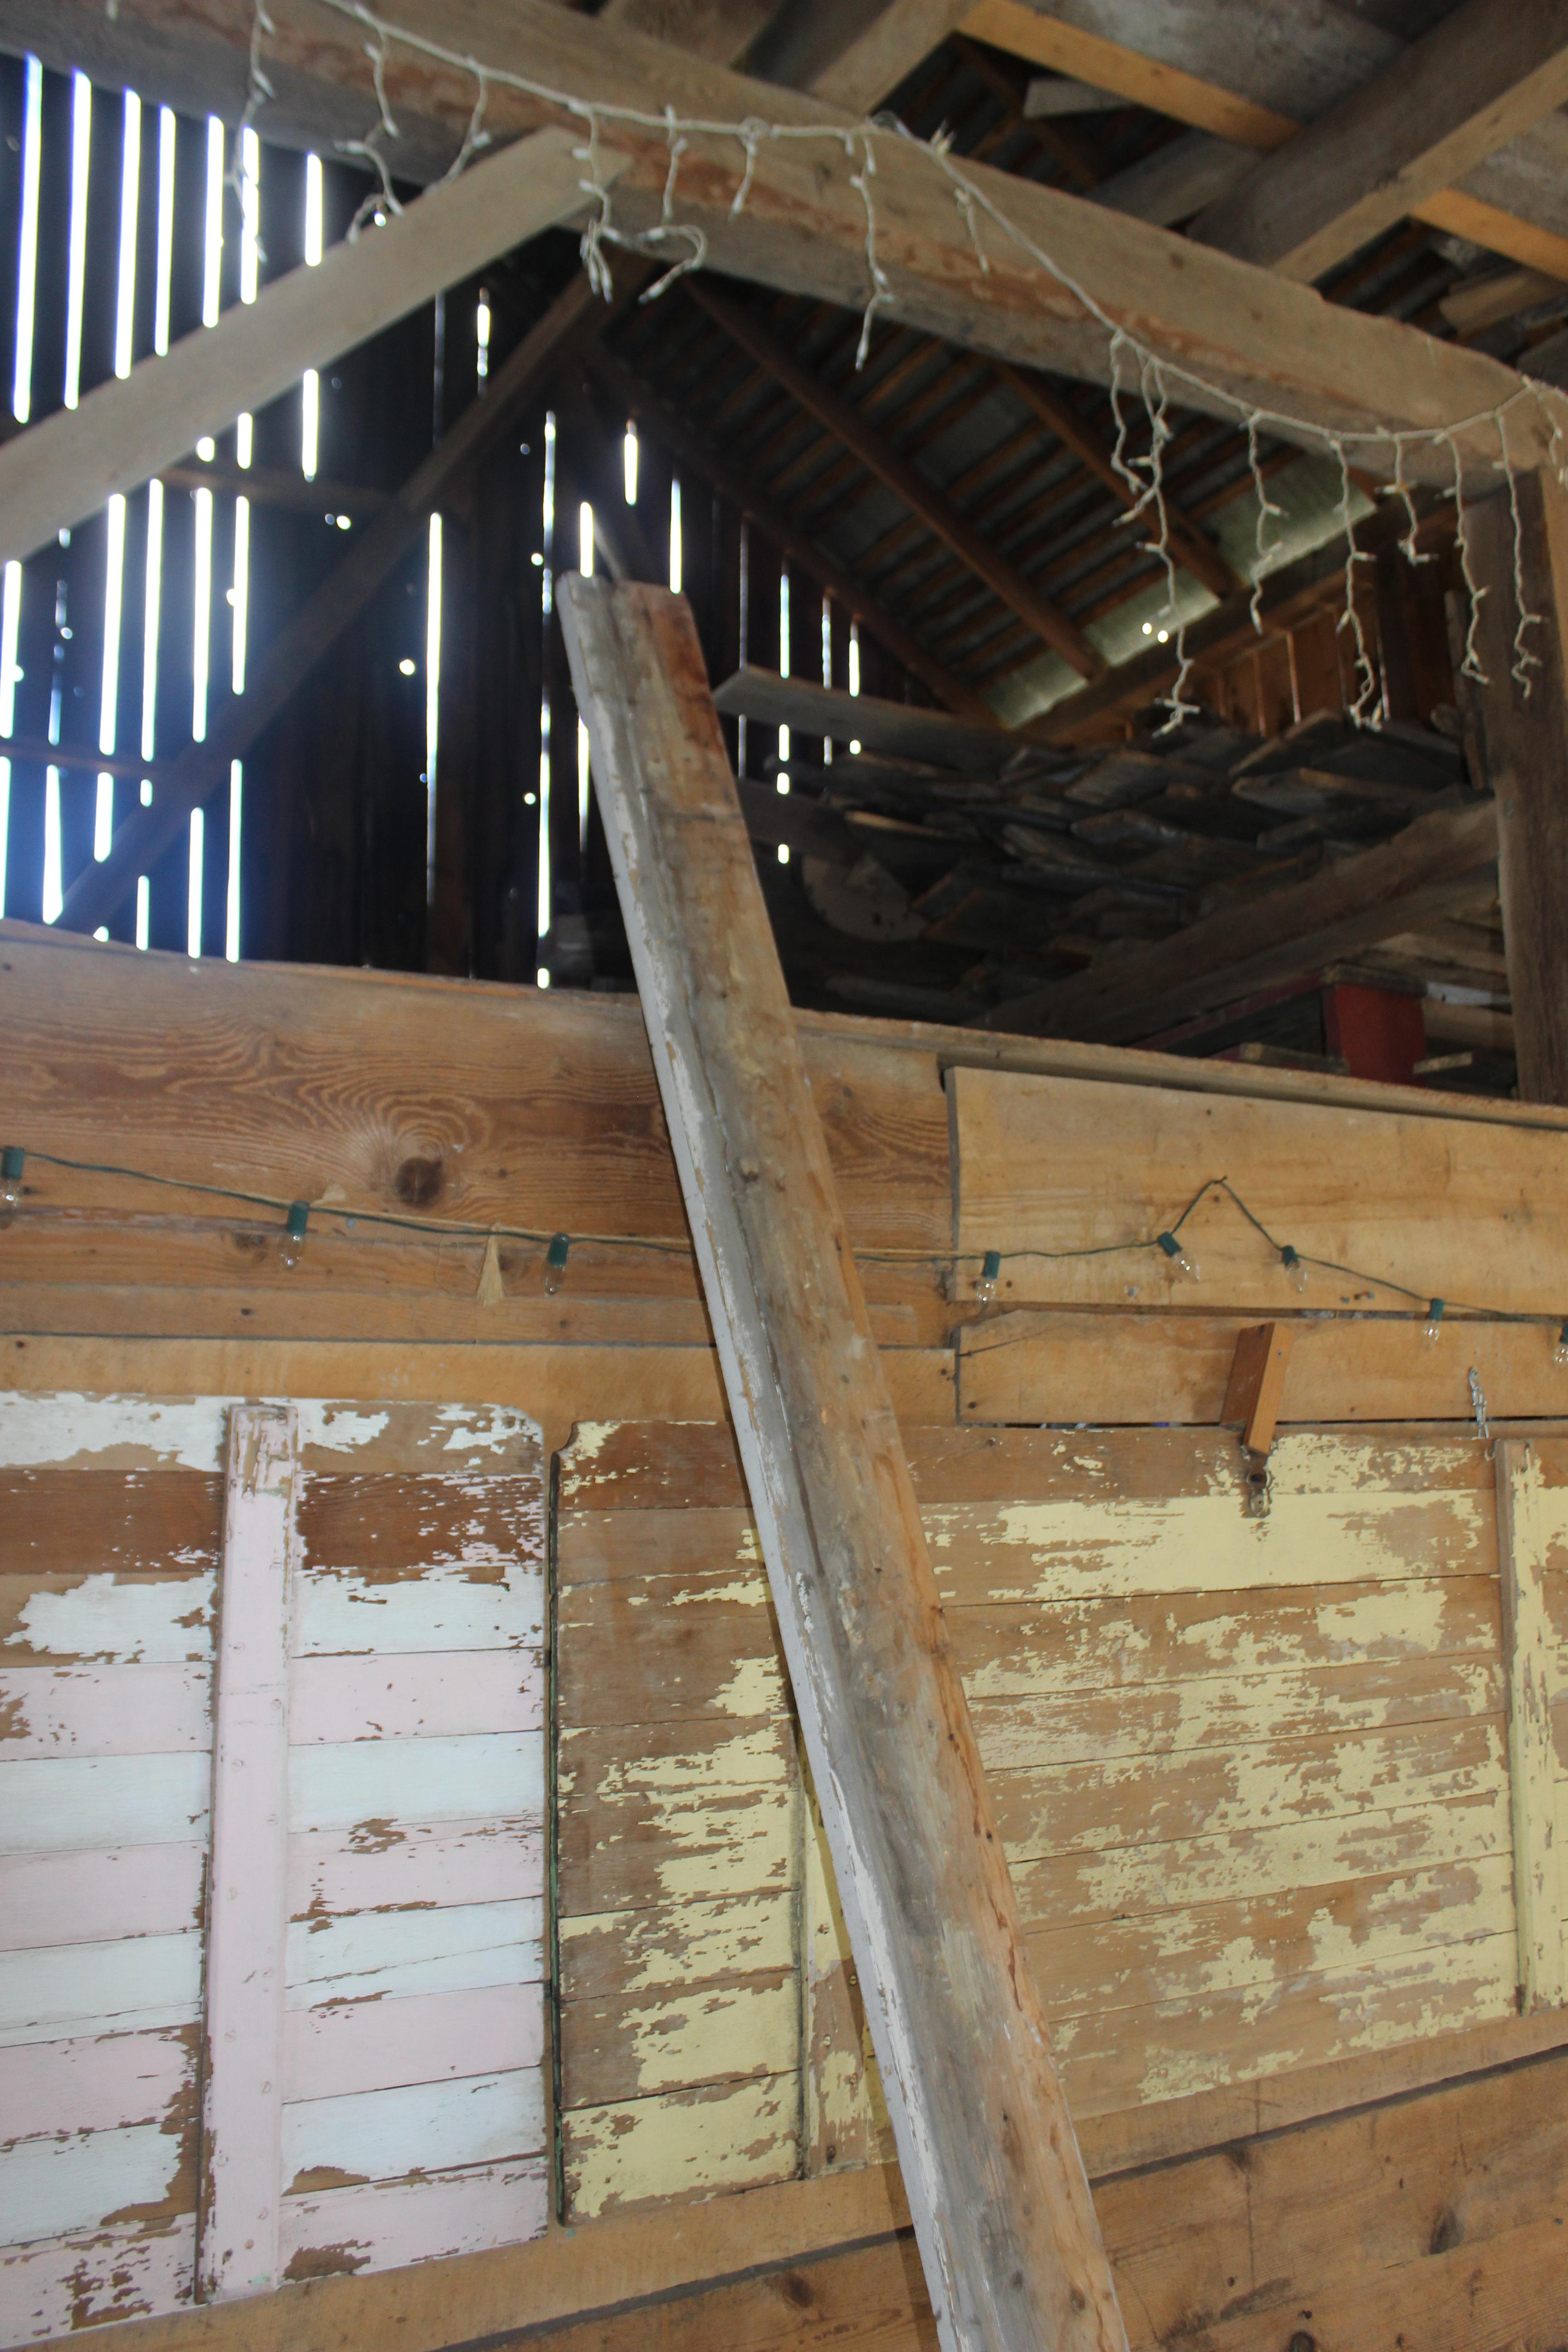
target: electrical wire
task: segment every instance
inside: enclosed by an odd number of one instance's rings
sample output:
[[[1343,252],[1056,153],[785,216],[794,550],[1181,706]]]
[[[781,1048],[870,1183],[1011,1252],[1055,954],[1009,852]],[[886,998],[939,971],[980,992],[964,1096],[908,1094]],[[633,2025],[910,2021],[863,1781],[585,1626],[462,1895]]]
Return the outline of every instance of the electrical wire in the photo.
[[[1063,1264],[1162,1249],[1180,1234],[1207,1197],[1224,1195],[1288,1268],[1299,1264],[1406,1298],[1429,1322],[1447,1317],[1557,1328],[1568,1340],[1568,1313],[1500,1308],[1438,1297],[1390,1276],[1301,1251],[1278,1238],[1225,1175],[1205,1179],[1167,1228],[1127,1240],[1061,1249],[1035,1246],[987,1251],[857,1250],[850,1253],[858,1265],[958,1266],[994,1259],[998,1265],[1028,1258]],[[585,1231],[565,1231],[416,1216],[322,1201],[301,1202],[258,1192],[13,1146],[6,1154],[73,1172],[111,1177],[284,1214],[305,1208],[311,1216],[331,1216],[349,1230],[362,1224],[408,1232],[439,1240],[514,1240],[547,1247],[557,1243],[690,1257],[694,1251],[689,1239]],[[1332,1315],[1336,1310],[1309,1309],[1310,1315]]]

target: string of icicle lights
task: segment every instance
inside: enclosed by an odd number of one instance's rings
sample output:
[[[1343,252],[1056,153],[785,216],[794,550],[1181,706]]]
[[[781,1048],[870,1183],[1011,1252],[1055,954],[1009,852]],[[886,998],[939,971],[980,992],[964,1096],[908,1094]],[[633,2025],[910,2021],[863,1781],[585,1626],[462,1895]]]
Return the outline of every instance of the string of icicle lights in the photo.
[[[762,148],[778,142],[827,143],[847,159],[865,219],[866,291],[856,368],[864,366],[877,314],[895,300],[878,247],[877,154],[890,142],[924,158],[947,184],[966,226],[981,272],[991,269],[981,225],[988,224],[1076,299],[1107,334],[1109,392],[1117,430],[1111,463],[1133,498],[1128,518],[1149,517],[1144,550],[1163,565],[1178,675],[1164,702],[1168,730],[1199,709],[1184,694],[1191,670],[1163,478],[1173,396],[1189,394],[1200,406],[1233,415],[1247,435],[1249,467],[1258,505],[1252,621],[1261,635],[1260,594],[1279,551],[1268,528],[1283,512],[1268,498],[1258,446],[1260,430],[1320,447],[1339,465],[1340,518],[1347,547],[1344,608],[1338,625],[1352,640],[1358,692],[1349,714],[1357,725],[1375,724],[1378,682],[1354,596],[1354,564],[1373,559],[1356,548],[1351,503],[1352,448],[1393,454],[1392,494],[1402,499],[1409,522],[1400,545],[1412,565],[1433,560],[1416,549],[1417,517],[1405,468],[1413,448],[1442,449],[1452,467],[1459,555],[1470,604],[1461,675],[1488,684],[1476,646],[1480,605],[1489,590],[1473,577],[1464,528],[1465,497],[1458,436],[1493,430],[1510,501],[1514,614],[1511,673],[1527,697],[1540,660],[1527,641],[1542,616],[1530,608],[1523,574],[1522,530],[1508,419],[1522,404],[1534,407],[1549,429],[1547,462],[1568,490],[1568,397],[1531,377],[1498,406],[1434,427],[1374,426],[1341,431],[1242,399],[1151,345],[1109,314],[1088,286],[1026,232],[950,152],[945,134],[923,142],[887,113],[840,126],[683,116],[672,102],[658,111],[580,97],[404,26],[359,0],[317,0],[363,30],[378,120],[363,139],[338,142],[339,151],[374,165],[380,185],[355,215],[351,237],[374,215],[400,211],[386,152],[401,136],[386,93],[386,67],[400,47],[472,79],[475,105],[448,178],[458,175],[490,140],[483,123],[491,87],[504,87],[563,113],[584,125],[582,187],[595,207],[582,239],[584,265],[596,290],[611,292],[610,246],[668,261],[664,274],[640,299],[650,302],[707,260],[707,233],[679,212],[680,163],[694,138],[733,143],[737,152],[732,215],[745,210]],[[602,170],[602,137],[617,124],[664,137],[669,157],[659,222],[643,232],[621,229]],[[266,41],[277,33],[264,0],[255,0],[242,129],[250,127],[275,93],[264,64]],[[1148,421],[1149,451],[1130,455],[1131,403]]]

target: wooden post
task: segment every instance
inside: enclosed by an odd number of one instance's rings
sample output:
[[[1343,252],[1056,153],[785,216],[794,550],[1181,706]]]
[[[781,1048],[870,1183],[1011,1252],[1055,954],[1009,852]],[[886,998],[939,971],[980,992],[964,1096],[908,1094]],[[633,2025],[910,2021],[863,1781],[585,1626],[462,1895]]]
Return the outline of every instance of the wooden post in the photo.
[[[694,1243],[942,2343],[952,2352],[1112,2352],[1124,2336],[1080,2158],[1025,1955],[1015,1901],[880,1362],[875,1347],[689,609],[667,592],[573,576],[562,580],[560,612]]]
[[[292,1408],[237,1406],[230,1416],[216,1685],[206,2022],[198,2284],[203,2299],[216,2301],[253,2294],[280,2283],[279,2213],[287,1900],[289,1578],[295,1538],[298,1450],[296,1417]]]
[[[1518,555],[1526,606],[1541,619],[1522,632],[1522,646],[1533,658],[1527,688],[1516,676],[1515,539],[1510,498],[1506,490],[1470,509],[1464,520],[1472,568],[1485,590],[1477,633],[1487,682],[1479,691],[1489,777],[1496,794],[1501,901],[1521,1099],[1568,1105],[1568,497],[1548,473],[1523,473],[1516,481],[1520,524]]]

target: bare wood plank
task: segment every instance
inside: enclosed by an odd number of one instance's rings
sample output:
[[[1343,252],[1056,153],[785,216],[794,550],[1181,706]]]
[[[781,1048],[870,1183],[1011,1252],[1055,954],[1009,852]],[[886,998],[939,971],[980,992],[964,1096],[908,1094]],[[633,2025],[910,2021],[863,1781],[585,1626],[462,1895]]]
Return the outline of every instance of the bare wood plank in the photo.
[[[21,559],[98,509],[112,493],[129,491],[213,435],[288,389],[308,367],[321,368],[519,241],[572,215],[582,207],[581,171],[570,136],[560,131],[520,143],[423,198],[379,231],[331,247],[314,268],[302,265],[263,289],[254,303],[233,305],[215,326],[183,337],[165,354],[143,359],[125,378],[113,378],[0,449],[0,559]]]
[[[1082,2170],[1018,1948],[1016,1916],[909,1481],[836,1200],[689,611],[671,596],[576,578],[563,584],[562,611],[641,992],[795,1693],[943,2339],[950,2345],[1115,2345],[1125,2341]],[[703,986],[710,971],[728,975],[722,996]]]
[[[207,1956],[206,2065],[204,2097],[204,2173],[210,2185],[201,2218],[200,2275],[208,2300],[231,2300],[279,2284],[288,1795],[288,1589],[297,1544],[297,1423],[289,1408],[236,1407],[231,1417],[225,1527],[224,1582],[216,1672],[212,1864]]]
[[[1310,282],[1451,184],[1568,98],[1568,43],[1553,0],[1469,0],[1397,57],[1390,67],[1316,120],[1196,219],[1189,233],[1197,240]]]
[[[1021,1309],[963,1328],[959,1353],[959,1417],[965,1425],[1068,1423],[1082,1419],[1103,1424],[1223,1422],[1226,1385],[1241,1320],[1222,1313],[1140,1313],[1134,1347],[1119,1343],[1127,1325],[1100,1313]],[[1568,1377],[1554,1360],[1552,1329],[1480,1321],[1465,1325],[1462,1347],[1426,1346],[1417,1317],[1381,1320],[1300,1319],[1290,1373],[1290,1412],[1300,1423],[1473,1422],[1474,1404],[1467,1373],[1474,1366],[1494,1414],[1531,1419],[1568,1411]]]
[[[1017,739],[1005,729],[868,696],[853,696],[802,677],[784,677],[765,668],[747,665],[714,690],[715,708],[724,716],[742,716],[764,725],[787,725],[805,735],[821,735],[846,743],[858,740],[867,751],[951,767],[967,773],[995,774],[1017,749]]]
[[[1541,1471],[1534,1448],[1527,1442],[1503,1439],[1497,1446],[1499,1547],[1514,1857],[1514,1883],[1521,2005],[1524,2011],[1562,2005],[1568,1998],[1556,1833],[1556,1770],[1552,1726],[1557,1651],[1546,1611],[1547,1532],[1542,1523]]]

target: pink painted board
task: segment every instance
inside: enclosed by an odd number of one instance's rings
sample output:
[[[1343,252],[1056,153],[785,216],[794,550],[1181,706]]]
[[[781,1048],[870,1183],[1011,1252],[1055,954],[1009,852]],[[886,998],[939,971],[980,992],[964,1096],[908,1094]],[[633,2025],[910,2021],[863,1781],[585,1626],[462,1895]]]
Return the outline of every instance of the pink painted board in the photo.
[[[289,1728],[292,1744],[363,1740],[391,1737],[459,1735],[470,1732],[531,1732],[542,1727],[543,1668],[539,1655],[513,1648],[468,1652],[303,1656],[293,1661]]]
[[[0,2148],[29,2135],[70,2135],[160,2122],[188,2091],[195,2074],[195,2053],[191,2038],[173,2031],[81,2038],[0,2048]]]
[[[547,2221],[547,2159],[542,2157],[517,2163],[479,2167],[419,2181],[354,2187],[283,2200],[280,2235],[285,2278],[297,2261],[296,2276],[316,2274],[309,2256],[324,2251],[343,2256],[342,2267],[363,2273],[529,2240],[542,2235]]]
[[[208,1749],[211,1743],[209,1673],[204,1665],[187,1663],[0,1668],[0,1759],[9,1761],[65,1756],[106,1757]]]
[[[191,1843],[0,1857],[0,1951],[181,1933],[201,1924],[205,1845]]]
[[[184,2216],[154,2233],[124,2224],[93,2233],[40,2242],[0,2257],[0,2344],[9,2347],[45,2340],[108,2321],[169,2313],[193,2302],[195,2269],[195,2221]]]
[[[296,1417],[290,1408],[236,1407],[230,1416],[216,1674],[212,1858],[207,1979],[207,2064],[204,2105],[204,2168],[208,2184],[199,2261],[204,2294],[215,2302],[255,2293],[277,2284],[288,1792],[288,1647],[289,1578],[297,1547],[298,1451]]]
[[[289,2101],[322,2098],[406,2084],[500,2073],[540,2064],[543,2053],[543,1988],[537,1984],[356,2002],[329,2009],[289,2011],[285,2021],[284,2099]]]
[[[288,1907],[290,1918],[425,1905],[451,1906],[538,1896],[543,1890],[542,1837],[539,1824],[488,1821],[368,1832],[299,1832],[289,1839]]]

